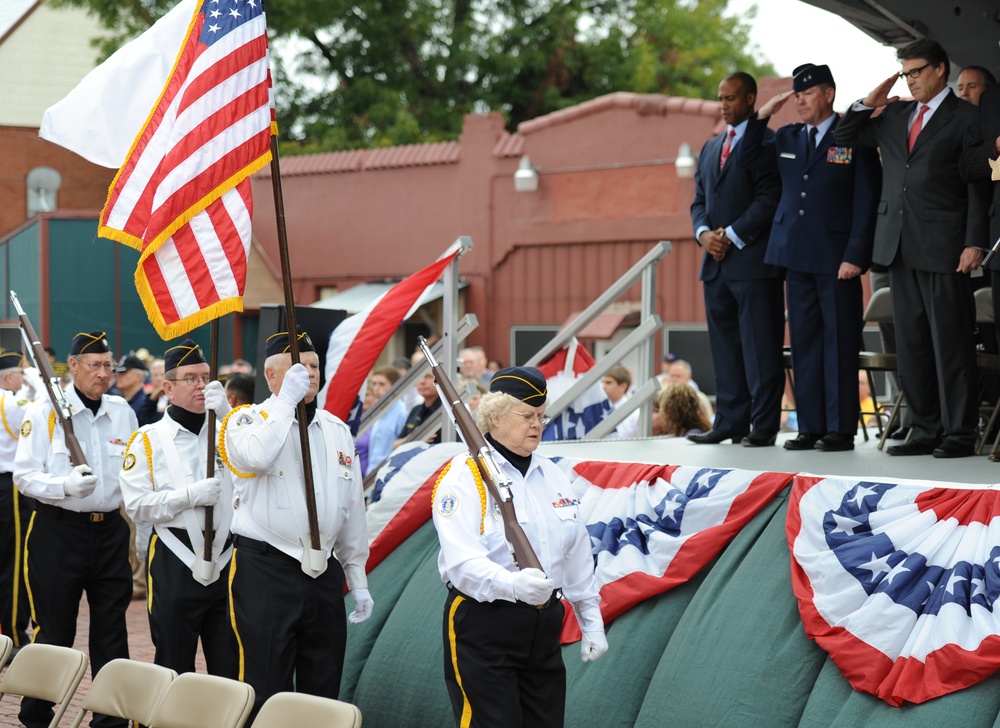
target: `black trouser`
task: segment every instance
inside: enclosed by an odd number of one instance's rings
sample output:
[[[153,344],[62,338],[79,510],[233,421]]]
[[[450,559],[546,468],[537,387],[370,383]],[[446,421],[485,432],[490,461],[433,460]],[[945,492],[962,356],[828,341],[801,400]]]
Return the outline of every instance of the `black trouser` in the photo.
[[[560,601],[554,599],[550,607],[539,609],[527,604],[502,601],[484,603],[473,600],[451,588],[445,604],[443,624],[445,678],[457,725],[475,728],[550,728],[563,725],[565,708],[566,676],[560,645],[560,638],[564,609]]]
[[[335,558],[331,558],[324,573],[313,579],[304,573],[299,562],[266,543],[236,535],[230,569],[230,600],[241,665],[239,679],[251,685],[255,692],[255,705],[246,726],[251,725],[264,701],[276,692],[293,691],[336,699],[339,695],[346,645],[346,616],[344,594],[344,571]]]
[[[190,569],[168,548],[155,532],[150,539],[147,561],[147,601],[151,638],[156,649],[154,662],[180,673],[194,672],[198,641],[200,636],[208,673],[233,679],[238,676],[238,654],[231,626],[228,599],[229,565],[222,569],[218,580],[206,586],[195,580]],[[191,545],[187,533],[178,529],[170,529],[187,546]]]
[[[34,500],[19,493],[13,484],[11,473],[0,473],[0,632],[12,638],[14,647],[20,647],[30,642],[30,635],[27,630],[30,618],[29,600],[24,584],[23,567],[24,545],[28,526],[34,507]]]
[[[90,613],[89,648],[91,671],[95,675],[110,660],[129,657],[125,615],[131,599],[132,581],[129,559],[129,528],[117,509],[104,514],[80,514],[38,502],[27,535],[25,577],[36,631],[33,642],[72,647],[75,638],[79,604],[84,591],[87,595]],[[21,703],[20,721],[29,728],[46,728],[53,716],[51,702],[24,698]],[[95,713],[90,724],[95,728],[126,728],[128,721]]]

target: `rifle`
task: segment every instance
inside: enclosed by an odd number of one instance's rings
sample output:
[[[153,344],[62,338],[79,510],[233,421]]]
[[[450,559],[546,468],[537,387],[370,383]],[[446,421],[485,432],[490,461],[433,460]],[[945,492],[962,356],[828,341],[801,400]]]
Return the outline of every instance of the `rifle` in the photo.
[[[468,448],[474,464],[501,514],[506,539],[515,565],[519,568],[533,568],[544,571],[533,549],[516,517],[511,489],[512,481],[504,475],[495,457],[495,452],[478,428],[451,380],[434,357],[424,337],[419,337],[418,343],[435,377],[435,382],[445,409]]]
[[[63,428],[65,445],[69,448],[71,463],[75,465],[88,465],[82,448],[75,434],[71,417],[72,411],[59,379],[55,374],[47,355],[27,315],[22,308],[15,292],[11,289],[10,298],[19,318],[21,334],[33,363],[42,375],[50,401]]]

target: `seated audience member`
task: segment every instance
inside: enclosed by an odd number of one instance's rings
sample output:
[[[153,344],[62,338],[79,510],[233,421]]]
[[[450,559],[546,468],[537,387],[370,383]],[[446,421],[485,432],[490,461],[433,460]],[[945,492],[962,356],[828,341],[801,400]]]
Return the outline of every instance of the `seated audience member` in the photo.
[[[441,407],[441,401],[434,383],[434,377],[433,372],[429,371],[417,382],[416,389],[423,401],[411,409],[403,427],[398,434],[398,438],[393,445],[394,449],[405,442],[410,433]],[[440,429],[426,441],[432,444],[440,443]]]
[[[607,397],[614,410],[625,404],[629,397],[628,392],[632,384],[632,378],[630,372],[623,366],[619,364],[612,367],[602,379],[601,383]],[[630,438],[638,436],[639,424],[639,410],[636,409],[624,419],[608,437],[613,438]]]
[[[361,467],[362,477],[367,473],[369,449],[369,442],[371,435],[371,428],[370,427],[355,439],[355,446]],[[369,410],[375,403],[378,398],[375,393],[370,380],[369,380],[366,387],[366,391],[362,407],[362,412]]]
[[[230,373],[243,373],[252,375],[255,374],[255,370],[252,364],[248,361],[244,359],[235,359],[229,366]]]
[[[234,408],[243,405],[254,404],[255,378],[253,374],[239,372],[231,374],[226,381],[225,390],[230,406]]]
[[[490,359],[488,363],[487,368],[490,372],[495,373],[500,370],[504,368],[503,361],[496,359]]]
[[[657,398],[658,429],[654,424],[654,434],[680,437],[707,431],[711,428],[711,422],[706,416],[701,407],[697,392],[687,384],[679,383],[669,383],[662,390]]]
[[[381,414],[369,430],[371,434],[368,445],[368,466],[375,468],[388,458],[393,449],[393,444],[406,423],[408,411],[402,400],[398,400]],[[381,399],[401,377],[397,366],[383,366],[373,370],[369,380],[377,399]]]
[[[682,359],[674,358],[669,364],[667,368],[667,375],[664,380],[660,380],[662,385],[668,382],[688,384],[697,392],[701,408],[710,423],[714,420],[715,412],[709,397],[702,392],[697,384],[692,377],[692,368],[689,362]]]
[[[481,396],[489,391],[488,385],[481,379],[464,379],[459,383],[458,390],[463,397],[467,408],[474,416],[477,410]]]

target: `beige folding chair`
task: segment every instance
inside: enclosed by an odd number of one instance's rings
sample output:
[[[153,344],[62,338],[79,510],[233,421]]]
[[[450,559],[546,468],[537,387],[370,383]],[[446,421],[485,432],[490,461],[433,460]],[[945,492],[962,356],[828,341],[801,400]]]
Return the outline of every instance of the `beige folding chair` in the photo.
[[[897,354],[862,351],[859,356],[859,369],[864,370],[868,379],[873,399],[876,399],[876,389],[874,381],[873,372],[879,371],[893,373],[897,371],[898,361]],[[892,323],[893,319],[891,293],[889,288],[882,288],[873,293],[864,312],[864,322],[869,323]],[[898,417],[903,398],[902,389],[900,388],[887,421],[883,428],[880,418],[877,422],[880,435],[878,449],[882,450],[889,432]],[[867,441],[867,432],[862,423],[863,430]],[[867,413],[861,413],[862,419]]]
[[[89,662],[87,655],[75,649],[45,644],[30,644],[23,647],[12,661],[0,683],[0,697],[10,694],[50,701],[57,704],[54,716],[48,728],[54,728],[58,725],[85,673]]]
[[[250,685],[238,681],[215,676],[195,673],[185,673],[173,680],[159,704],[152,719],[148,724],[149,728],[243,728],[254,703],[254,691]]]
[[[115,659],[103,666],[94,678],[91,686],[84,698],[82,708],[72,724],[72,728],[78,728],[88,711],[126,719],[147,726],[153,718],[156,709],[169,686],[177,676],[176,672],[165,667],[126,659]]]
[[[6,664],[8,659],[13,648],[13,640],[8,636],[0,634],[0,669]]]
[[[254,722],[254,728],[296,728],[310,726],[322,726],[326,728],[359,728],[363,724],[360,710],[352,704],[302,693],[282,692],[271,696],[263,705]]]

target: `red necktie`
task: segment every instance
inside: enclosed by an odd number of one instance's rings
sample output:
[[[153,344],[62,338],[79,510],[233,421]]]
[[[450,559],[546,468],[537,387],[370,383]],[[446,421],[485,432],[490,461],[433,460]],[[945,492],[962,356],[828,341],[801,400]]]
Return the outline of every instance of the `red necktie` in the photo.
[[[735,129],[730,129],[724,142],[720,158],[720,171],[722,170],[730,153],[732,140],[736,133]]]
[[[914,144],[922,129],[923,120],[924,116],[929,109],[929,106],[925,104],[921,106],[920,110],[909,131],[908,138],[908,151],[912,151]]]

